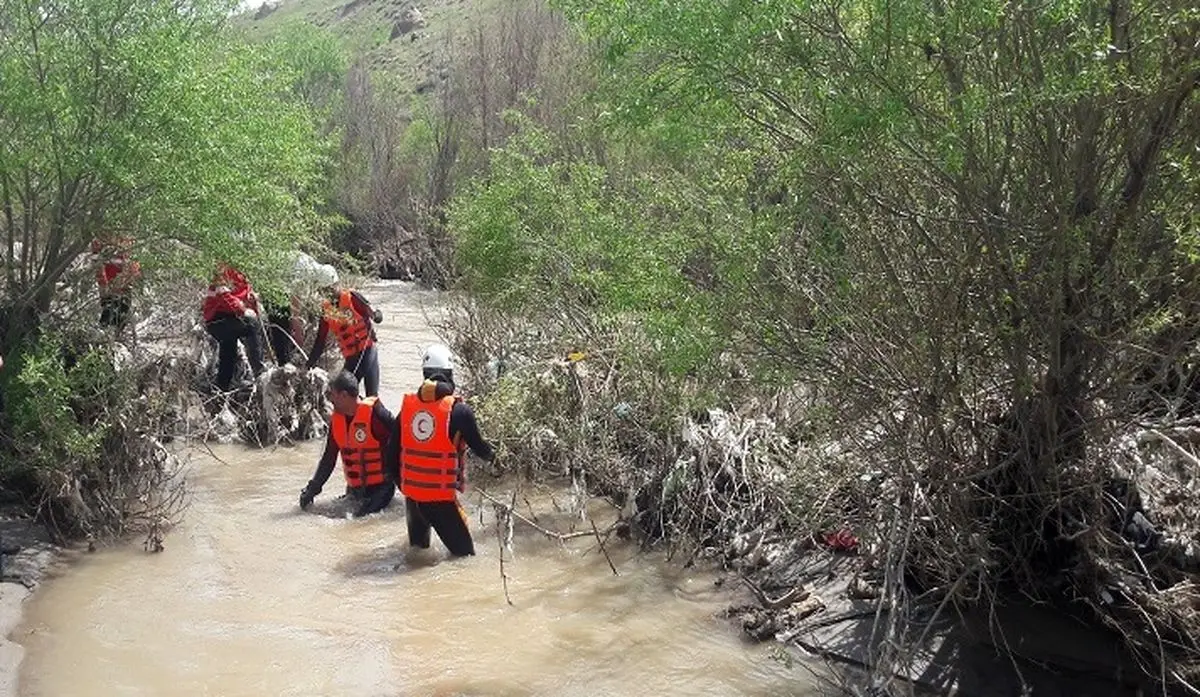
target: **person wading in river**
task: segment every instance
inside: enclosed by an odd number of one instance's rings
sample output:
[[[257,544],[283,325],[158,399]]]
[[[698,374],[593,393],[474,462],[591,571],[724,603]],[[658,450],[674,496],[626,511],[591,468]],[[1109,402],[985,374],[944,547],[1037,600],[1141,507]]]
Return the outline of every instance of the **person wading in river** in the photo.
[[[369,515],[385,508],[394,499],[395,487],[394,467],[385,467],[385,462],[396,462],[396,419],[375,396],[359,400],[357,377],[343,370],[330,382],[328,397],[334,408],[325,449],[312,478],[301,492],[299,501],[301,509],[308,509],[330,476],[340,453],[347,488],[340,507],[333,513],[351,512],[354,517]]]
[[[382,313],[378,310],[373,310],[365,298],[356,291],[332,285],[326,288],[327,297],[324,303],[323,318],[307,363],[308,368],[315,367],[324,349],[329,331],[334,333],[344,360],[343,369],[350,372],[358,379],[363,380],[366,396],[378,396],[380,379],[378,358],[372,321],[377,323],[382,321]]]
[[[406,500],[406,513],[409,542],[413,548],[429,549],[431,527],[454,556],[473,556],[475,552],[465,513],[456,496],[465,486],[465,451],[467,447],[477,456],[491,462],[495,457],[495,450],[480,434],[473,411],[455,392],[452,357],[449,347],[435,343],[427,348],[422,363],[424,381],[417,391],[406,394],[401,407],[399,422],[400,434],[399,463],[400,489]]]

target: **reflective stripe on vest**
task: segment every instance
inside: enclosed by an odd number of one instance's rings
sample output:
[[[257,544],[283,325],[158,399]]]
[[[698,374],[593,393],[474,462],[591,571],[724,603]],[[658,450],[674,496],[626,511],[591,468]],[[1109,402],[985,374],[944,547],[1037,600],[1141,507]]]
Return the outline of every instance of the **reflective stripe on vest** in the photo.
[[[408,498],[420,502],[454,501],[462,483],[461,451],[449,437],[450,414],[457,398],[451,395],[432,402],[422,401],[416,393],[405,394],[400,413],[401,440],[400,445],[401,493]]]
[[[348,486],[354,488],[382,484],[386,482],[383,465],[382,445],[372,432],[372,414],[376,398],[372,397],[360,401],[352,420],[337,412],[332,416],[331,433],[341,455],[344,475]]]
[[[355,310],[350,290],[343,290],[340,294],[337,307],[326,301],[324,305],[324,316],[338,342],[339,348],[345,359],[361,353],[374,344],[366,319]]]

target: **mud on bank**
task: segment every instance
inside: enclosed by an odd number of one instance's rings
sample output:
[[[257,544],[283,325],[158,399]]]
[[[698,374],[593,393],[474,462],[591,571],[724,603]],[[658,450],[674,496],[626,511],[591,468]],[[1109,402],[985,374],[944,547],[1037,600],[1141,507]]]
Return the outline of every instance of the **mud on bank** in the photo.
[[[24,604],[37,587],[64,559],[65,549],[53,543],[46,528],[10,506],[8,510],[0,510],[0,697],[17,697],[19,667],[26,652],[19,642],[21,637],[13,637],[12,633],[22,621]]]

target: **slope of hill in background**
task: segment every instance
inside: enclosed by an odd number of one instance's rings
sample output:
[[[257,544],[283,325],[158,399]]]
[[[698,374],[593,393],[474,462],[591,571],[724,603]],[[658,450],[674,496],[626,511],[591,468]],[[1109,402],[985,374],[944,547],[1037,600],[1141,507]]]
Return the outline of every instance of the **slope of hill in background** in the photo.
[[[364,56],[371,66],[395,77],[402,87],[419,93],[434,88],[445,75],[443,66],[449,41],[456,44],[467,40],[483,15],[502,0],[271,0],[256,9],[250,10],[236,17],[235,21],[252,35],[267,36],[290,22],[305,22],[326,28],[340,37],[354,54]]]

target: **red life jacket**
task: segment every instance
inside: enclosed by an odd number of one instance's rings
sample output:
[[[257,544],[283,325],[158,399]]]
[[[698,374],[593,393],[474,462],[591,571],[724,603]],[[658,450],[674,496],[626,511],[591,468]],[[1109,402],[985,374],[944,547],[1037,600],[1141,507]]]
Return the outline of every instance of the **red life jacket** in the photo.
[[[93,253],[99,255],[107,251],[110,256],[96,272],[97,284],[102,292],[113,291],[121,291],[129,289],[140,275],[140,264],[136,261],[130,261],[130,256],[128,251],[132,246],[132,239],[123,237],[111,242],[106,242],[99,239],[93,240],[91,247]]]

